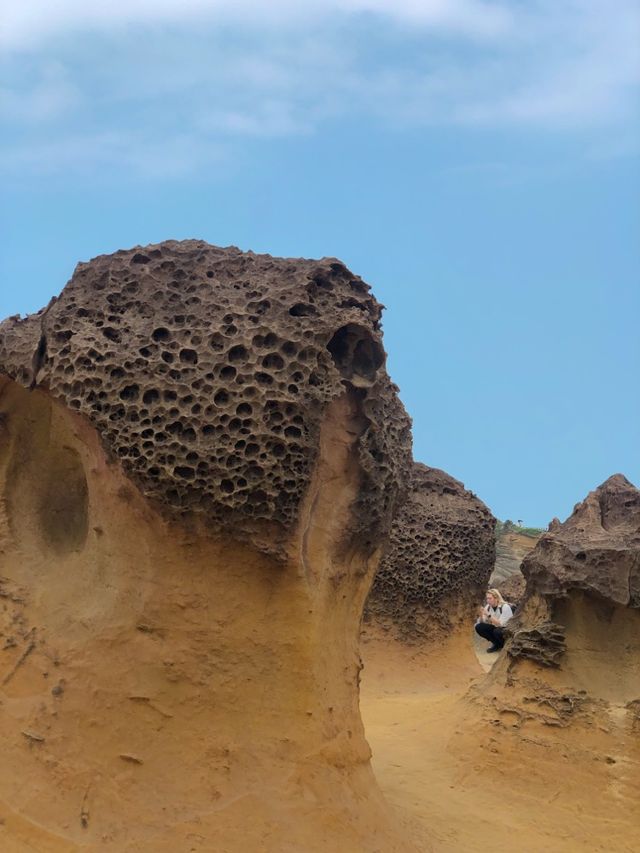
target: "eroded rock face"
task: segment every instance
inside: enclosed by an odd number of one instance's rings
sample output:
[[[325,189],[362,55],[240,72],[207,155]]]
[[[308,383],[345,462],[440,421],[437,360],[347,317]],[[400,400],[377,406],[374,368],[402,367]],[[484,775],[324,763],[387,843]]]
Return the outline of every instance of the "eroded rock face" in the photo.
[[[567,521],[543,535],[534,551],[525,558],[522,567],[529,591],[545,596],[565,596],[571,591],[580,590],[619,605],[640,608],[640,492],[620,473],[610,478],[578,504]]]
[[[564,523],[553,523],[521,565],[527,581],[525,596],[515,618],[507,624],[511,637],[486,678],[469,689],[467,696],[471,703],[467,734],[477,743],[493,742],[497,749],[520,757],[531,755],[534,761],[548,762],[545,779],[552,779],[559,766],[558,745],[564,761],[580,760],[594,768],[585,774],[585,784],[592,785],[606,806],[605,814],[633,814],[640,794],[640,751],[638,741],[637,709],[640,701],[640,613],[637,594],[638,571],[640,567],[640,492],[624,477],[616,474],[591,493]],[[490,786],[502,778],[491,766],[483,770]],[[468,762],[476,762],[472,744],[466,740]]]
[[[1,849],[144,851],[206,850],[331,853],[337,849],[411,851],[375,786],[358,706],[360,617],[397,497],[410,467],[409,421],[384,368],[379,306],[363,283],[337,261],[280,260],[189,241],[118,253],[81,265],[57,301],[27,320],[11,319],[0,325],[0,735],[4,747],[0,783]]]
[[[393,523],[389,547],[378,569],[367,604],[368,619],[387,627],[404,640],[418,641],[440,633],[445,634],[460,623],[472,624],[472,616],[481,601],[495,561],[494,518],[486,506],[459,482],[441,470],[414,463],[407,498]]]
[[[146,496],[179,513],[195,513],[250,539],[260,548],[280,555],[298,516],[317,457],[321,423],[328,404],[347,391],[358,411],[353,426],[358,433],[357,450],[363,481],[351,519],[351,533],[371,542],[389,527],[392,507],[402,483],[398,472],[406,467],[409,422],[385,371],[380,329],[381,309],[366,284],[337,260],[289,260],[213,247],[198,241],[164,243],[103,256],[79,265],[60,297],[38,314],[23,320],[11,318],[0,325],[0,372],[29,388],[41,387],[92,422],[107,449]]]
[[[640,492],[623,476],[618,474],[611,477],[577,505],[567,521],[553,523],[521,565],[526,585],[523,606],[510,626],[513,637],[507,648],[509,657],[514,662],[525,659],[542,666],[561,668],[564,677],[597,696],[629,692],[632,700],[640,689],[637,673],[637,657],[640,653]]]

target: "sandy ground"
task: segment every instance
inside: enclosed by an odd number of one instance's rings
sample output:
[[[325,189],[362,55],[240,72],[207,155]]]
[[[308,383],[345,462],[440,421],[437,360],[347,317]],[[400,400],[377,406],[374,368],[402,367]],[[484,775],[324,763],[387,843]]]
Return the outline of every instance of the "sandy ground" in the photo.
[[[366,733],[373,752],[374,771],[385,796],[397,810],[409,836],[420,850],[436,853],[465,853],[489,848],[495,853],[572,853],[576,851],[605,851],[609,853],[636,853],[640,848],[640,758],[637,733],[634,746],[613,731],[574,731],[531,723],[516,730],[508,714],[487,723],[466,693],[480,683],[498,656],[481,652],[485,644],[478,645],[476,655],[470,654],[471,636],[467,648],[431,649],[426,653],[407,650],[370,634],[363,644],[364,667],[361,704]],[[603,755],[601,751],[623,744],[628,754]],[[612,726],[625,710],[611,707]]]

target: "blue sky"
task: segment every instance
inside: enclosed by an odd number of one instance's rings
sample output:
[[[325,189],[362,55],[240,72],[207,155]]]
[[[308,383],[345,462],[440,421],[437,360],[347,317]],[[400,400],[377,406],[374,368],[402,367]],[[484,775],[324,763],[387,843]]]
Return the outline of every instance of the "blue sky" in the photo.
[[[384,324],[390,371],[414,420],[415,457],[457,476],[500,516],[543,526],[555,515],[564,519],[589,490],[618,470],[640,486],[640,334],[640,211],[639,6],[627,0],[484,2],[477,0],[280,0],[113,0],[109,5],[66,0],[25,0],[4,12],[0,35],[3,126],[0,167],[3,188],[0,316],[37,310],[67,282],[77,261],[135,244],[190,237],[286,256],[338,256],[368,281],[387,308]]]

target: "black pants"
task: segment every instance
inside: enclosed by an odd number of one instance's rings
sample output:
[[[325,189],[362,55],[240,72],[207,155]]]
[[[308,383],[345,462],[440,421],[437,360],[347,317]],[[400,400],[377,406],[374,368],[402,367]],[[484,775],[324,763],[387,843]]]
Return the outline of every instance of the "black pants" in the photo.
[[[478,634],[485,639],[490,641],[499,648],[503,647],[505,642],[504,638],[503,629],[485,622],[480,622],[475,625],[475,629]]]

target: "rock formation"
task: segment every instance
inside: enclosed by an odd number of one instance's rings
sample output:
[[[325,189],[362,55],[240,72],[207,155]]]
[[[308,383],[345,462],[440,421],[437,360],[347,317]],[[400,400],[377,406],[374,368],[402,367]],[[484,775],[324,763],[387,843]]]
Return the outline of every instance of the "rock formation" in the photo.
[[[619,812],[632,814],[640,797],[640,745],[637,738],[640,697],[640,493],[624,476],[616,474],[587,496],[564,524],[553,523],[521,566],[527,583],[524,601],[509,626],[511,638],[486,680],[471,690],[474,739],[488,737],[502,744],[503,750],[520,752],[536,772],[557,773],[563,761],[574,757],[582,766],[607,761],[606,773],[595,764],[589,779],[592,797],[603,802],[609,819]],[[480,719],[487,725],[483,735]],[[557,729],[564,729],[559,741]],[[628,849],[636,849],[630,839]],[[640,842],[640,831],[634,837]]]
[[[537,812],[544,820],[547,810],[563,803],[556,817],[557,837],[564,839],[558,850],[588,849],[637,850],[640,843],[640,826],[636,818],[640,792],[640,733],[638,709],[640,705],[640,604],[637,593],[640,564],[640,493],[622,476],[616,474],[587,496],[564,524],[554,523],[522,563],[527,585],[524,601],[510,624],[512,636],[487,677],[471,687],[460,706],[455,738],[449,740],[448,749],[468,766],[482,768],[482,788],[497,793],[507,784],[538,800]],[[605,826],[606,839],[594,840],[593,829],[595,823]]]
[[[80,265],[58,299],[28,319],[10,318],[0,326],[0,729],[4,747],[0,784],[0,844],[3,850],[270,851],[407,850],[374,784],[358,709],[359,617],[410,462],[410,424],[385,370],[378,305],[363,282],[338,261],[282,260],[186,240],[123,251]]]
[[[603,646],[617,649],[621,637],[614,623],[619,619],[633,631],[640,631],[640,492],[623,476],[619,474],[610,478],[574,508],[574,512],[564,524],[551,525],[549,531],[541,537],[536,547],[523,561],[522,570],[527,583],[525,609],[509,653],[512,658],[525,656],[544,664],[559,665],[562,650],[561,635],[568,634],[567,641],[573,648],[573,655],[579,654],[579,645],[592,641],[596,654]],[[624,647],[615,652],[618,664],[626,657]],[[631,669],[638,669],[631,658]],[[636,682],[640,697],[640,680]]]
[[[521,599],[525,589],[525,581],[521,569],[522,561],[533,549],[540,537],[522,533],[518,528],[498,532],[496,544],[496,558],[494,567],[488,586],[498,588],[506,600],[518,604]]]
[[[517,608],[519,605],[524,595],[526,583],[520,570],[501,581],[495,581],[492,577],[489,582],[489,588],[498,588],[502,595],[505,601]]]
[[[458,481],[441,470],[413,463],[408,495],[393,523],[388,550],[380,564],[366,607],[367,620],[386,629],[403,641],[418,642],[448,636],[460,626],[464,626],[467,635],[475,612],[482,600],[495,558],[494,519],[487,507]]]

